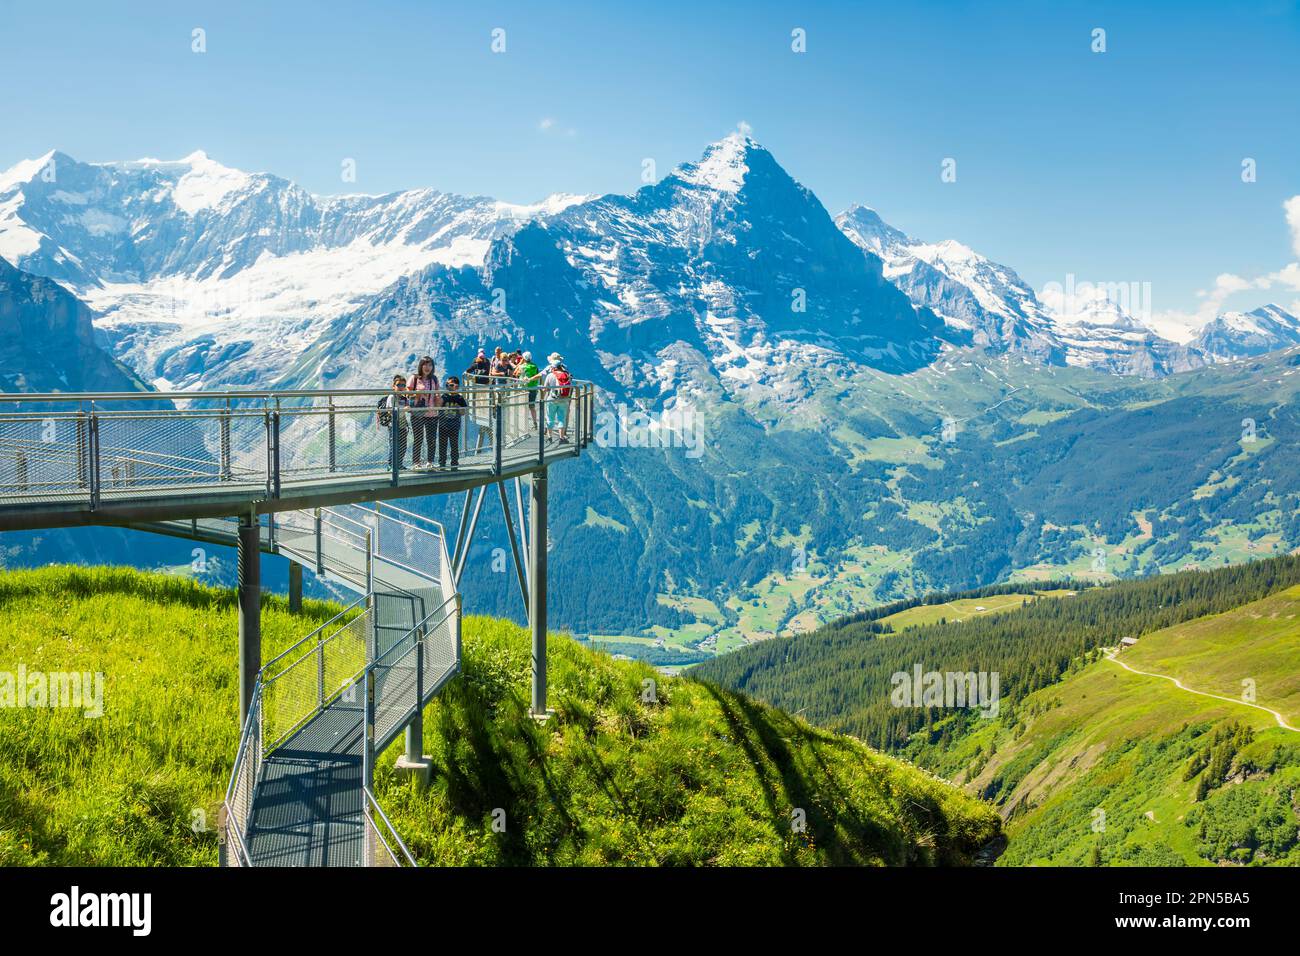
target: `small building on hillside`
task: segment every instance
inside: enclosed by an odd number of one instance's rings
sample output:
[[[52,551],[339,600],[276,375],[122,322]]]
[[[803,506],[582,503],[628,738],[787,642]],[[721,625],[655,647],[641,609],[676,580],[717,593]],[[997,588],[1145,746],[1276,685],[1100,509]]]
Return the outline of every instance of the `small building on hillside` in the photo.
[[[1122,653],[1127,648],[1135,645],[1139,642],[1137,638],[1127,636],[1120,639],[1119,650]]]

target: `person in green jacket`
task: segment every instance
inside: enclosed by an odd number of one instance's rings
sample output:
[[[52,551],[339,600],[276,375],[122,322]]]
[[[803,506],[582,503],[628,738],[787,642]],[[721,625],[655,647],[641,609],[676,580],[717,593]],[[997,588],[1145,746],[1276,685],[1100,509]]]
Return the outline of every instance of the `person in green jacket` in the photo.
[[[530,351],[524,351],[522,355],[522,360],[516,371],[516,377],[528,390],[528,412],[534,426],[538,425],[536,406],[540,389],[542,375],[533,360]]]

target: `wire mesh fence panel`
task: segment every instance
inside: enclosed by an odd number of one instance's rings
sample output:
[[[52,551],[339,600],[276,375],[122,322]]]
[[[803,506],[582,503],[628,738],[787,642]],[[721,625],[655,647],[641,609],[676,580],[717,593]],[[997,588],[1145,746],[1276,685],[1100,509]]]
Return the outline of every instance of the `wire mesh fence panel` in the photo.
[[[421,527],[382,509],[374,513],[377,532],[377,554],[394,563],[436,580],[440,578],[443,547],[442,537],[433,528]]]
[[[489,430],[493,428],[494,420],[493,414],[495,389],[475,387],[466,392],[467,407],[470,423],[476,427]]]
[[[323,660],[323,653],[319,644],[312,644],[299,656],[284,664],[266,680],[264,698],[264,719],[265,745],[268,753],[275,748],[319,710],[322,704],[322,688],[319,677]]]
[[[264,668],[268,672],[263,685],[263,721],[264,748],[267,753],[281,745],[328,703],[351,688],[356,677],[365,668],[367,636],[371,628],[371,615],[368,609],[349,619],[326,625]]]
[[[419,649],[415,641],[402,640],[371,665],[374,675],[375,696],[374,719],[376,749],[380,750],[414,713],[418,704],[418,665]]]
[[[323,656],[321,664],[321,683],[323,687],[323,702],[327,704],[342,695],[350,699],[358,693],[357,681],[366,664],[367,657],[368,635],[371,628],[372,613],[368,610],[364,613],[350,621],[323,644]]]
[[[317,554],[318,516],[316,510],[296,510],[271,514],[270,519],[274,524],[274,539],[277,549],[281,552],[298,559],[300,563],[316,568]]]
[[[515,448],[530,439],[536,439],[539,426],[539,403],[537,397],[540,390],[533,389],[524,394],[517,390],[508,390],[501,397],[503,424],[503,446],[507,449]]]
[[[253,484],[265,483],[266,465],[255,469],[243,463],[237,467],[221,455],[221,426],[215,413],[179,411],[167,413],[106,412],[95,415],[95,457],[100,496],[135,494],[154,489],[167,489],[179,486],[212,485],[231,480]]]
[[[369,529],[350,519],[338,508],[321,509],[321,522],[319,540],[315,543],[323,571],[342,579],[355,587],[366,588],[369,584],[370,555],[372,546]]]
[[[426,697],[432,694],[434,690],[455,667],[457,663],[457,652],[455,634],[455,628],[458,622],[455,603],[451,602],[444,612],[435,614],[433,622],[427,626],[424,638],[424,671],[423,686]]]
[[[227,845],[226,861],[230,865],[247,865],[246,845],[255,790],[260,776],[262,755],[258,739],[258,730],[261,725],[261,688],[259,684],[253,694],[243,735],[241,739],[225,801],[225,821]]]
[[[49,499],[89,499],[91,478],[90,437],[89,417],[82,414],[52,414],[46,415],[19,415],[0,418],[0,492],[7,496],[37,496]]]
[[[350,400],[337,406],[335,412],[335,443],[334,468],[338,471],[378,471],[391,470],[391,443],[393,432],[391,425],[384,425],[376,399],[368,398],[360,400]]]
[[[279,424],[279,461],[282,482],[359,473],[383,473],[391,470],[390,447],[391,429],[380,424],[379,410],[374,401],[347,399],[303,408],[281,406]]]
[[[415,860],[369,790],[363,788],[363,809],[365,856],[364,865],[374,867],[391,867],[416,866]]]

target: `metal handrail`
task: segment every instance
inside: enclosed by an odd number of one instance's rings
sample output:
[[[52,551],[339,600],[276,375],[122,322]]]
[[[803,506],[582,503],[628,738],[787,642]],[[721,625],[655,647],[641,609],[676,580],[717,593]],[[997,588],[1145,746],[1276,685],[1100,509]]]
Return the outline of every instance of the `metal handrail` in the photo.
[[[260,728],[262,682],[259,674],[255,681],[249,709],[238,747],[229,783],[222,804],[225,810],[224,832],[227,838],[233,833],[235,837],[235,850],[241,866],[250,866],[251,862],[244,841],[244,828],[248,826],[249,820],[237,814],[232,802],[235,790],[240,780],[245,762],[249,757],[253,744],[252,735],[255,728]],[[252,791],[246,799],[250,807],[259,782],[256,778],[261,768],[256,768]],[[257,757],[262,758],[259,746]]]
[[[367,389],[299,389],[273,390],[201,390],[172,392],[28,393],[12,393],[0,392],[0,402],[16,403],[110,401],[149,401],[172,400],[195,401],[249,399],[272,401],[285,398],[379,397],[394,393],[391,388],[371,388]],[[486,388],[496,392],[511,389],[505,382],[486,386],[472,385],[458,389],[463,394]],[[584,387],[593,383],[574,379],[569,387],[575,388]],[[515,387],[522,391],[534,389],[521,384]],[[231,414],[235,414],[248,409],[231,409]],[[413,389],[401,394],[412,395],[417,394]],[[166,411],[184,412],[190,409],[175,409]],[[206,410],[192,410],[207,415]],[[511,377],[508,381],[519,381]]]
[[[209,484],[224,491],[265,483],[267,499],[281,499],[284,479],[296,482],[320,471],[390,475],[395,486],[403,469],[391,452],[391,443],[397,439],[399,417],[394,415],[387,453],[383,449],[383,438],[363,440],[357,460],[336,464],[335,417],[340,413],[339,397],[393,395],[389,389],[155,393],[0,393],[0,426],[19,426],[0,439],[9,483],[0,488],[0,505],[10,497],[28,509],[33,492],[76,484],[72,495],[93,512],[119,503],[123,494],[149,498]],[[549,453],[576,452],[587,445],[594,384],[574,381],[568,399],[552,398],[544,386],[532,387],[497,378],[496,384],[467,386],[462,392],[470,401],[465,418],[479,429],[479,441],[468,464],[502,474],[502,448],[533,457],[527,443],[535,441],[537,466],[544,467]],[[566,447],[551,444],[542,421],[550,402],[568,402],[565,414],[575,439]],[[21,434],[48,420],[76,424],[76,437],[37,443]],[[374,512],[412,526],[445,529],[423,516],[392,507]],[[314,431],[308,416],[329,420],[327,455],[307,439]],[[75,403],[79,408],[37,411],[22,407],[23,403]],[[179,408],[164,404],[167,398],[213,403],[213,408]],[[241,429],[241,453],[237,462],[230,451],[232,421]],[[106,408],[113,402],[151,403],[159,407]],[[301,409],[283,404],[294,399],[310,399],[318,403]],[[231,402],[242,397],[256,402],[257,408],[235,408]],[[283,435],[283,426],[296,420],[303,434]],[[346,414],[375,413],[368,400]],[[242,433],[258,423],[264,423],[265,436]],[[113,423],[132,423],[126,436]],[[484,437],[489,436],[491,451],[483,451]],[[287,453],[281,441],[290,440]]]
[[[445,529],[441,522],[424,515],[396,506],[388,502],[376,502],[374,510],[381,515],[383,511],[392,511],[400,514],[407,518],[413,518],[423,523],[430,524],[434,526],[440,536],[445,535]],[[410,522],[399,519],[391,519],[410,526]]]
[[[399,849],[408,866],[419,867],[418,863],[386,815],[375,796],[368,787],[363,786],[364,804],[364,812],[368,818],[371,808],[377,814]],[[375,825],[374,832],[396,865],[402,865],[402,861],[393,850],[380,828]]]
[[[242,766],[245,750],[244,746],[255,723],[254,717],[256,706],[250,706],[244,727],[241,733],[240,741],[236,756],[235,769],[225,795],[224,802],[228,802],[232,795],[237,778],[237,771]],[[255,704],[260,698],[262,686],[260,672],[254,683],[252,700]]]
[[[373,557],[378,560],[382,560],[386,564],[404,570],[422,577],[434,584],[440,583],[425,571],[398,560],[377,550]],[[411,592],[404,588],[398,587],[395,589],[407,594],[411,594]]]
[[[340,612],[267,662],[262,667],[263,672],[297,648],[319,635],[321,631],[333,624],[360,604],[364,604],[367,600],[367,596],[363,595],[344,608]],[[279,676],[284,671],[280,671],[268,678],[267,683]],[[259,673],[259,682],[262,680]]]
[[[227,807],[227,821],[225,831],[229,848],[230,844],[230,837],[234,837],[233,845],[235,854],[239,862],[238,866],[248,868],[252,866],[251,861],[244,843],[244,839],[238,827],[231,828],[229,809]]]
[[[453,595],[411,627],[396,641],[386,650],[367,665],[366,670],[370,670],[378,666],[386,666],[381,662],[395,651],[404,646],[404,642],[417,632],[423,630],[427,631],[446,620],[450,616],[450,612],[444,615],[442,619],[433,625],[426,627],[428,621],[456,600]],[[409,652],[410,648],[406,648],[402,650],[403,655]],[[418,640],[423,640],[422,636]]]

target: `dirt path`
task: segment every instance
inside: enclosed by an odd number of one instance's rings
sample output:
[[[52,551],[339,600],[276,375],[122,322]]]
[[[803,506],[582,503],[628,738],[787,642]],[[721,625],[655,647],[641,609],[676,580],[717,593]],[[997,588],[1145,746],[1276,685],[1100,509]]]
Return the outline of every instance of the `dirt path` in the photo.
[[[1186,692],[1244,706],[1250,707],[1264,711],[1274,717],[1280,727],[1290,731],[1300,733],[1300,729],[1289,725],[1280,713],[1267,707],[1233,698],[1196,690],[1185,686],[1177,679],[1171,676],[1157,673],[1141,671],[1118,659],[1117,651],[1109,648],[1106,652],[1106,658],[1133,673],[1167,680]]]

